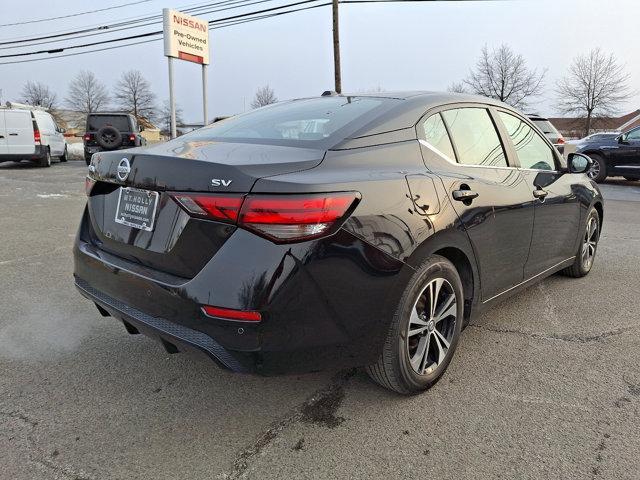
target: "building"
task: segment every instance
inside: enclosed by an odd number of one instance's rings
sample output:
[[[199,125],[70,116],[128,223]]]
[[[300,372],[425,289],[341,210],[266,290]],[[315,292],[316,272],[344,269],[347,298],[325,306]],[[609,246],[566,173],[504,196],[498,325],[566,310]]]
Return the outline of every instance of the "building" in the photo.
[[[593,118],[591,125],[592,133],[598,132],[615,131],[619,131],[624,132],[640,125],[640,109],[620,117],[601,117]],[[568,139],[582,138],[584,136],[585,122],[585,118],[567,117],[561,117],[557,118],[549,118],[549,120],[564,137]]]

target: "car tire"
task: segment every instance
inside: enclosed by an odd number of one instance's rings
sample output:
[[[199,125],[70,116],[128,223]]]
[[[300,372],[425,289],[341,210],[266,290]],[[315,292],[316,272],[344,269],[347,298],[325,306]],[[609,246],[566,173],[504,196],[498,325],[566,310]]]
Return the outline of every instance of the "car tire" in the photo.
[[[593,160],[593,164],[591,168],[586,174],[594,181],[599,183],[605,180],[607,176],[606,164],[603,157],[597,154],[589,154],[588,156]]]
[[[85,154],[84,156],[85,160],[87,166],[89,166],[91,161],[91,155],[89,155]]]
[[[38,166],[43,167],[50,167],[52,162],[52,160],[49,148],[47,148],[46,147],[44,156],[38,162]]]
[[[589,213],[580,242],[574,263],[560,272],[567,276],[578,278],[586,276],[591,270],[597,249],[598,239],[599,241],[601,223],[599,215],[596,209],[592,208]]]
[[[400,300],[393,318],[378,361],[374,364],[366,367],[366,371],[375,382],[388,389],[404,395],[416,394],[426,390],[435,384],[441,377],[447,368],[453,356],[459,339],[463,321],[464,303],[463,289],[460,277],[454,265],[443,256],[434,255],[427,258],[420,266],[409,282]],[[431,299],[436,291],[435,306]]]
[[[640,180],[640,178],[636,177],[632,177],[624,176],[623,178],[628,181],[636,181]]]
[[[59,161],[62,162],[67,162],[68,158],[68,151],[66,146],[65,146],[63,154],[59,157]]]

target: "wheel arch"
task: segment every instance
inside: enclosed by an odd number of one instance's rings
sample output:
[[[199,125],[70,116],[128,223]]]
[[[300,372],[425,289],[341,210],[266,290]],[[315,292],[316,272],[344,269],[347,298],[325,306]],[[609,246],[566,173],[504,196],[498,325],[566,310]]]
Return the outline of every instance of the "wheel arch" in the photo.
[[[412,266],[417,266],[427,257],[433,255],[439,255],[450,261],[456,269],[461,279],[464,295],[464,321],[466,326],[471,317],[480,297],[480,279],[475,255],[466,233],[456,230],[446,230],[437,233],[427,239],[410,255],[406,262]]]
[[[603,209],[603,205],[601,201],[598,200],[594,202],[593,206],[596,210],[598,214],[599,218],[599,221],[600,229],[602,228],[603,220],[603,213],[604,215]]]

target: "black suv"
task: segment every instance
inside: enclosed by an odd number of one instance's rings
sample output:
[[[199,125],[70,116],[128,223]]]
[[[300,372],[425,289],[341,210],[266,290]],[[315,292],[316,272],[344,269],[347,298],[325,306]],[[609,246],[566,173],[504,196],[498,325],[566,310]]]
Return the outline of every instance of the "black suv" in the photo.
[[[133,115],[126,113],[119,113],[91,113],[87,115],[86,131],[84,137],[84,154],[87,165],[89,165],[92,155],[97,152],[104,151],[109,151],[142,146],[146,145],[146,141],[139,133],[144,129],[138,126],[138,123]]]
[[[592,166],[588,173],[589,177],[598,182],[604,181],[609,176],[622,176],[628,180],[640,180],[640,126],[620,135],[603,138],[590,139],[579,145],[576,151],[587,155],[592,158],[593,162]]]

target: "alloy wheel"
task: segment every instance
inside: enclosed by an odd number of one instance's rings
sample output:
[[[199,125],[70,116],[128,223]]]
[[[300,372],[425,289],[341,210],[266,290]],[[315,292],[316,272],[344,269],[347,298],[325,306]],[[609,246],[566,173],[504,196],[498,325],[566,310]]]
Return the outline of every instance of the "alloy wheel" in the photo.
[[[406,338],[406,347],[409,361],[414,371],[420,375],[426,375],[432,373],[447,357],[455,332],[455,326],[457,319],[457,300],[455,292],[452,286],[446,279],[437,278],[430,281],[418,296],[411,311]]]
[[[584,269],[588,271],[591,267],[595,254],[598,237],[598,220],[593,216],[591,216],[588,221],[583,243],[581,253],[581,257]]]
[[[588,171],[587,174],[589,178],[593,179],[599,176],[600,172],[600,165],[598,161],[594,160],[591,167]]]

